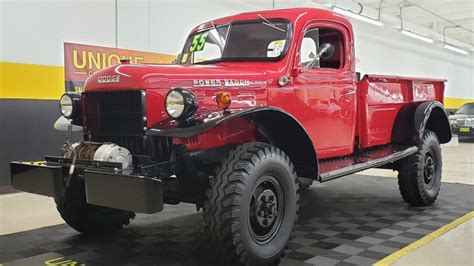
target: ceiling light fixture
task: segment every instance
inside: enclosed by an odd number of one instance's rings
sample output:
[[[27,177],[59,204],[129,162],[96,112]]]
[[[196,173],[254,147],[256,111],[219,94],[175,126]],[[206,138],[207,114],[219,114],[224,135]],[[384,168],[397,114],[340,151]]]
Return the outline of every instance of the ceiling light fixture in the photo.
[[[444,48],[445,48],[454,52],[456,52],[460,54],[467,55],[468,53],[468,51],[464,50],[448,44],[444,44]]]
[[[333,7],[333,11],[340,14],[354,18],[377,26],[382,26],[384,25],[381,21],[370,18],[353,12],[349,10],[347,10],[337,7]]]
[[[411,31],[402,29],[400,32],[405,35],[428,43],[433,43],[434,41],[434,40],[429,38],[415,33]]]
[[[443,35],[444,45],[443,47],[447,49],[460,54],[467,55],[468,53],[468,51],[462,49],[447,43],[446,41],[446,37],[445,33],[446,29],[453,28],[457,28],[461,27],[458,25],[454,25],[456,26],[447,26],[443,28]]]
[[[429,43],[433,43],[434,41],[433,39],[429,38],[413,32],[409,30],[404,29],[403,25],[403,21],[402,10],[403,6],[400,6],[400,33],[413,38]]]

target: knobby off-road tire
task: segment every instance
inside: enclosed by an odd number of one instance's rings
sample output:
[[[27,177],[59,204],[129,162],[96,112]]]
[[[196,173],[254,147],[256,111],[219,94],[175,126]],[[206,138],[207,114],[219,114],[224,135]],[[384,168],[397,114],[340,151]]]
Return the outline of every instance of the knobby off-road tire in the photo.
[[[404,201],[414,206],[428,206],[434,203],[438,195],[441,186],[442,168],[442,156],[439,141],[435,133],[431,131],[426,131],[420,143],[418,152],[402,160],[399,170],[398,178],[399,188]]]
[[[86,202],[86,198],[84,181],[73,177],[71,180],[70,185],[66,189],[64,196],[55,199],[58,211],[66,223],[77,231],[87,235],[92,235],[109,234],[119,230],[125,225],[128,225],[131,219],[135,218],[135,213],[133,212],[98,206],[89,204]]]
[[[286,245],[297,217],[299,195],[295,171],[289,158],[284,152],[277,148],[263,143],[254,142],[241,145],[231,152],[211,181],[211,187],[206,193],[204,220],[206,225],[206,230],[220,257],[226,265],[273,265],[278,264],[285,250]]]

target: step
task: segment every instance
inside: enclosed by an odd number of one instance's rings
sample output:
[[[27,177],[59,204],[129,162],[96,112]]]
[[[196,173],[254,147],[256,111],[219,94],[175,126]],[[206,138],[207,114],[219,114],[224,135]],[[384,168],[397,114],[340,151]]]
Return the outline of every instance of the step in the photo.
[[[389,163],[391,163],[411,155],[417,152],[418,148],[414,146],[390,144],[375,148],[371,148],[354,154],[349,156],[320,160],[319,165],[320,177],[320,181],[323,182],[371,168],[379,167]]]

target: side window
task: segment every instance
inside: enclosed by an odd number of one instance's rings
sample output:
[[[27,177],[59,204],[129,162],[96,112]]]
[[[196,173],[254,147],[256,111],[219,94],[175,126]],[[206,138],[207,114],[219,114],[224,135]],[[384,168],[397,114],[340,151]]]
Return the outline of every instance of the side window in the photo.
[[[221,54],[221,51],[218,45],[211,43],[207,43],[204,45],[206,45],[205,49],[199,51],[195,51],[193,54],[193,63],[220,58]]]
[[[314,28],[310,29],[306,32],[302,41],[301,49],[300,54],[300,60],[303,65],[311,60],[317,53],[319,46],[324,43],[331,43],[334,47],[334,52],[332,56],[327,58],[322,58],[316,62],[313,66],[313,68],[329,68],[338,69],[343,67],[344,61],[344,43],[343,34],[339,31],[335,29],[331,28],[326,28],[323,27],[319,28]]]
[[[469,104],[469,108],[468,111],[469,109],[468,114],[470,115],[474,115],[474,106],[472,103],[470,106]]]
[[[300,53],[300,61],[302,65],[306,65],[308,63],[316,56],[319,45],[319,39],[318,35],[319,29],[315,28],[316,29],[311,29],[306,32],[304,38],[303,37]],[[319,60],[312,66],[315,68],[319,68]]]

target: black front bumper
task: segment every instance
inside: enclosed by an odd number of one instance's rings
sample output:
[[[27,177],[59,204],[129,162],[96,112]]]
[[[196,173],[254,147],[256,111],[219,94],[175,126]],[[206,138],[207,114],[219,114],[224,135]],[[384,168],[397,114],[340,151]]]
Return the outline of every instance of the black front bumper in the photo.
[[[10,162],[11,178],[11,182],[14,189],[31,193],[52,197],[61,197],[64,193],[63,176],[65,176],[65,169],[61,166],[55,166],[47,165],[43,162]]]
[[[161,180],[139,176],[113,173],[114,165],[110,163],[106,164],[102,162],[86,161],[78,161],[77,169],[81,174],[85,181],[86,193],[86,198],[88,203],[101,206],[143,213],[154,213],[163,210],[163,188]],[[45,162],[11,162],[10,164],[12,187],[17,190],[52,197],[58,198],[64,195],[66,189],[65,188],[69,174],[70,162],[65,159],[57,158],[54,162],[47,161]],[[100,171],[101,164],[105,164],[104,171]]]

